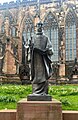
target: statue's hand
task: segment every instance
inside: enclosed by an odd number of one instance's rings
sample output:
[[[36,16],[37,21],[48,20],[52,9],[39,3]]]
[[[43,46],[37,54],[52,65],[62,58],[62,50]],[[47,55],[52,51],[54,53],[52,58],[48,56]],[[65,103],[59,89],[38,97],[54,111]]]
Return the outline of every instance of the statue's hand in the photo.
[[[40,53],[42,55],[46,54],[46,51],[44,50],[42,50],[38,48],[34,48],[34,51]]]
[[[29,45],[30,49],[32,50],[34,46],[34,44],[32,43],[30,44]]]
[[[53,55],[53,53],[52,49],[46,49],[46,54]]]
[[[49,52],[48,48],[47,50],[46,48],[45,53],[48,54]]]

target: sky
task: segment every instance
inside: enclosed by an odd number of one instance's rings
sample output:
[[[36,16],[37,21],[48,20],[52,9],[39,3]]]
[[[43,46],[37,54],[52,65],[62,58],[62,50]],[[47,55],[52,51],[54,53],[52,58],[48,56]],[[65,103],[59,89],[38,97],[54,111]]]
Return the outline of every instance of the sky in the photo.
[[[11,1],[17,1],[15,0],[0,0],[0,3],[3,4],[4,2],[8,2],[9,3]]]

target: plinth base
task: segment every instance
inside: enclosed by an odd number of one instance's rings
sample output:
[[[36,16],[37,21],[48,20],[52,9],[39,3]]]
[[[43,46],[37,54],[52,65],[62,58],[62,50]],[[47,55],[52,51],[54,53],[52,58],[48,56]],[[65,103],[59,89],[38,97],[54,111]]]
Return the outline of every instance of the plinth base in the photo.
[[[62,112],[61,103],[55,100],[49,101],[28,101],[25,99],[22,100],[17,103],[17,116],[16,120],[62,120]]]
[[[32,94],[27,96],[27,101],[52,101],[52,97],[49,95],[36,95]]]

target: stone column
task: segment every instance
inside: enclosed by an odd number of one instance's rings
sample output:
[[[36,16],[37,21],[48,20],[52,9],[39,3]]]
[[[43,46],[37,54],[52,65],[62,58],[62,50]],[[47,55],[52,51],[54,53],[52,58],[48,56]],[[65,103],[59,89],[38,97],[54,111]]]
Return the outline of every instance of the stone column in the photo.
[[[18,36],[19,34],[18,46],[18,52],[19,64],[21,64],[22,58],[22,32],[19,31]]]
[[[9,36],[10,32],[9,34],[10,31],[9,30],[9,19],[10,18],[6,17],[5,22],[5,28],[6,36]]]
[[[60,31],[59,35],[60,33],[59,42],[60,40],[59,46],[59,50],[60,48],[59,53],[60,53],[59,58],[60,64],[59,69],[59,73],[60,77],[66,76],[65,75],[65,30],[64,26],[62,26],[60,27]]]
[[[19,64],[21,64],[22,58],[22,35],[23,23],[22,24],[23,20],[22,20],[24,16],[23,15],[23,11],[21,7],[19,7],[18,17],[18,21],[17,22],[18,26],[17,35],[19,39],[18,42],[18,52]],[[22,22],[21,23],[21,21],[22,21]]]
[[[0,33],[1,33],[2,21],[2,17],[1,19],[2,16],[0,14]]]
[[[76,47],[76,51],[77,59],[78,61],[78,24],[77,22],[76,31],[76,44],[77,42]]]

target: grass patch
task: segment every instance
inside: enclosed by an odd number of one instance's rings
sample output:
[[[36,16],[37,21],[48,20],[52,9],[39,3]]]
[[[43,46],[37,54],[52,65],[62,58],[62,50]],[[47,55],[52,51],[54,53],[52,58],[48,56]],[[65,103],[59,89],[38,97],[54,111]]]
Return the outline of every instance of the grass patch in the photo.
[[[0,85],[0,109],[16,109],[17,105],[17,103],[20,99],[28,97],[27,96],[27,95],[32,93],[32,89],[31,85]],[[49,94],[52,95],[52,98],[56,99],[62,102],[62,109],[65,110],[78,110],[78,86],[72,85],[65,85],[61,86],[49,86]]]
[[[78,86],[70,85],[65,85],[63,86],[50,86],[49,89],[49,94],[53,96],[53,98],[57,99],[57,100],[61,101],[62,105],[62,109],[65,110],[78,110]]]
[[[17,103],[20,99],[28,97],[26,96],[32,92],[32,87],[30,86],[16,85],[0,85],[0,109],[16,109]]]

